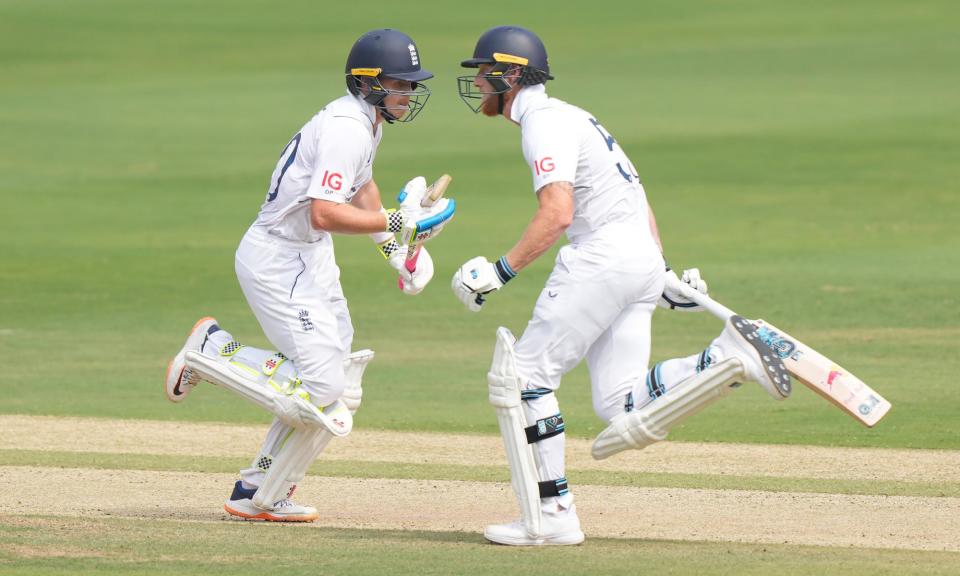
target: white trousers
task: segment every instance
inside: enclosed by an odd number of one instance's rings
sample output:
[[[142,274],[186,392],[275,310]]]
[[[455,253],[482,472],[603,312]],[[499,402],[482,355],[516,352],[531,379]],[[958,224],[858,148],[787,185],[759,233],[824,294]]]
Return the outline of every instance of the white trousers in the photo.
[[[560,410],[554,391],[559,388],[562,376],[586,358],[590,375],[594,410],[607,423],[619,414],[637,409],[665,394],[682,381],[732,355],[733,351],[724,350],[722,340],[716,339],[699,354],[664,361],[649,369],[652,315],[663,289],[664,264],[657,248],[637,241],[636,227],[608,226],[585,241],[565,246],[559,251],[554,268],[535,306],[532,318],[515,347],[518,374],[530,392],[525,403],[529,423],[558,414]],[[541,481],[565,478],[564,433],[533,444],[539,457]],[[549,509],[557,503],[566,508],[572,504],[572,491],[564,495],[543,500],[544,509]]]
[[[557,256],[554,268],[535,306],[532,317],[515,348],[519,376],[531,392],[525,404],[529,423],[560,413],[556,394],[543,392],[558,389],[564,375],[586,358],[590,375],[594,410],[598,416],[608,422],[615,416],[651,400],[698,370],[698,359],[710,352],[657,364],[653,384],[648,377],[651,342],[651,319],[664,284],[664,263],[657,247],[650,241],[638,241],[637,227],[644,224],[608,226],[584,241],[562,247]],[[540,481],[565,478],[565,434],[560,434],[533,444],[540,461]],[[558,504],[568,509],[574,498],[570,492],[556,498],[546,498],[542,504],[546,510]]]
[[[341,396],[344,386],[343,360],[349,353],[353,336],[353,329],[347,305],[339,280],[340,272],[335,260],[333,245],[329,237],[312,244],[293,242],[270,236],[261,228],[254,226],[247,231],[236,252],[235,265],[237,276],[243,292],[264,333],[273,346],[293,363],[305,389],[315,404],[322,406],[330,404]]]
[[[650,354],[652,313],[663,288],[663,261],[655,244],[638,242],[636,226],[618,225],[606,227],[588,240],[562,247],[557,256],[554,269],[537,301],[532,318],[516,344],[517,369],[529,388],[559,389],[562,376],[586,358],[591,378],[594,408],[598,415],[606,420],[623,411],[625,397],[646,374]]]

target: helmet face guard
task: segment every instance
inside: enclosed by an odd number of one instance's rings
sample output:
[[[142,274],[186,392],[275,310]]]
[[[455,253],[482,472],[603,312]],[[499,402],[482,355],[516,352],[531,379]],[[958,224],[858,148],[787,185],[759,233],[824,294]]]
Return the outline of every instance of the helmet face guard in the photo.
[[[490,84],[491,90],[482,90],[475,85],[476,75],[467,75],[458,77],[458,91],[461,98],[464,102],[474,113],[478,113],[482,106],[484,97],[488,95],[502,95],[512,89],[516,84],[512,82],[522,76],[522,67],[517,65],[497,62],[482,77]]]
[[[419,53],[415,44],[409,36],[397,30],[389,29],[377,29],[366,33],[355,42],[347,58],[345,69],[345,79],[349,92],[377,108],[381,115],[388,123],[399,122],[409,122],[417,117],[426,104],[430,91],[422,82],[433,77],[432,73],[421,67]],[[392,89],[385,86],[387,78],[409,83],[410,89]],[[409,98],[406,105],[387,105],[387,99],[394,96]]]
[[[490,85],[492,90],[481,90],[474,85],[475,75],[458,76],[458,91],[465,104],[475,113],[479,112],[484,96],[489,94],[502,95],[509,91],[516,85],[533,85],[543,83],[550,77],[547,73],[529,66],[526,58],[500,53],[494,53],[491,61],[492,67],[482,76]],[[475,105],[470,101],[476,101]]]
[[[461,66],[468,68],[478,68],[485,65],[491,66],[482,76],[490,88],[479,89],[475,85],[476,75],[458,77],[458,92],[468,107],[476,113],[482,109],[484,99],[492,94],[498,96],[498,112],[503,113],[505,94],[518,84],[524,86],[540,84],[552,79],[546,51],[541,40],[532,31],[516,26],[497,26],[486,31],[477,42],[472,58],[462,61]]]
[[[352,88],[351,92],[361,96],[363,100],[377,108],[388,123],[399,122],[411,122],[423,109],[431,93],[428,87],[416,80],[383,75],[380,68],[353,68],[347,75],[348,86]],[[412,82],[412,90],[398,90],[388,88],[381,83],[381,78],[394,78],[398,80]],[[406,106],[386,106],[386,100],[387,96],[408,96],[408,102]]]

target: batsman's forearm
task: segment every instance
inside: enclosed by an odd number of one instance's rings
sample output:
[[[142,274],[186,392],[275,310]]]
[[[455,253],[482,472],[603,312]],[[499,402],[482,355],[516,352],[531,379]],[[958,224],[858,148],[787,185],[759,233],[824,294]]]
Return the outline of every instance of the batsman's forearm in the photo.
[[[347,234],[367,234],[386,231],[386,218],[383,212],[358,208],[350,204],[342,204],[320,200],[313,200],[311,208],[311,224],[315,229],[324,230],[328,232]]]
[[[379,189],[374,180],[371,179],[357,191],[350,203],[354,206],[361,209],[372,211],[380,211],[382,207],[382,202]]]
[[[525,231],[520,240],[506,255],[508,263],[513,270],[518,272],[535,260],[554,245],[564,232],[568,225],[565,220],[556,218],[556,216],[548,212],[539,211]]]

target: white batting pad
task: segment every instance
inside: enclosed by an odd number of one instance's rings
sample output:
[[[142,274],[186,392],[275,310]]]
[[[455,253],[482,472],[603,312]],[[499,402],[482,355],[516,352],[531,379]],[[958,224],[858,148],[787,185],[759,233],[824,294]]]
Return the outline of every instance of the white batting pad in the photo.
[[[287,497],[292,486],[301,480],[311,464],[334,436],[330,431],[325,429],[294,429],[281,447],[253,498],[254,505],[265,510],[271,510],[276,502]],[[344,405],[339,403],[345,413],[349,414]]]
[[[495,408],[508,461],[510,465],[512,486],[520,504],[522,520],[530,537],[538,537],[541,532],[541,517],[540,494],[538,482],[539,478],[533,451],[528,442],[525,431],[527,424],[526,418],[521,402],[521,383],[517,373],[513,347],[516,340],[508,328],[500,327],[497,332],[493,361],[488,376],[489,401]]]
[[[710,368],[685,380],[664,395],[635,411],[622,414],[614,418],[609,426],[598,435],[592,446],[593,459],[602,460],[626,449],[642,449],[655,442],[665,439],[670,429],[679,422],[695,414],[708,405],[731,391],[738,380],[743,380],[745,376],[742,362],[734,357],[722,361]]]
[[[198,352],[187,352],[185,356],[186,363],[203,378],[217,385],[230,389],[249,401],[268,410],[290,426],[296,428],[326,428],[336,436],[346,436],[352,428],[352,416],[346,408],[341,411],[336,410],[337,401],[323,412],[310,401],[295,392],[288,394],[278,391],[267,383],[267,379],[248,367],[212,358]]]
[[[351,353],[344,361],[345,388],[342,394],[341,399],[346,405],[352,414],[356,413],[362,401],[362,387],[361,385],[363,374],[367,365],[373,360],[375,353],[371,350],[365,349]]]
[[[275,451],[275,455],[253,499],[254,504],[259,507],[272,507],[274,503],[286,497],[292,487],[304,477],[311,464],[316,460],[334,436],[328,428],[318,430],[294,430]],[[346,386],[339,404],[352,416],[360,406],[362,395],[362,378],[365,368],[375,358],[372,350],[365,349],[351,353],[344,361],[344,369]],[[334,419],[335,415],[324,410],[324,414]]]

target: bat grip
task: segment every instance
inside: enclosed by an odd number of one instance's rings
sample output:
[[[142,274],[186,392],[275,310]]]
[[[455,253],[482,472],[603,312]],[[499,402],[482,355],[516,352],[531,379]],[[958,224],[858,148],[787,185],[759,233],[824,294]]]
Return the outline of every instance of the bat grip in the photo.
[[[415,272],[417,262],[420,254],[420,246],[417,246],[411,258],[406,259],[404,264],[407,271],[411,273]]]
[[[696,290],[681,281],[672,274],[667,274],[667,282],[670,283],[672,288],[686,298],[696,303],[712,314],[724,321],[737,313],[711,298],[711,297]]]
[[[421,245],[418,245],[415,250],[412,257],[409,258],[404,261],[404,266],[407,271],[412,274],[415,271],[417,262],[419,257]],[[398,278],[398,288],[403,290],[404,286],[403,278]]]

